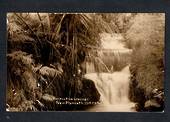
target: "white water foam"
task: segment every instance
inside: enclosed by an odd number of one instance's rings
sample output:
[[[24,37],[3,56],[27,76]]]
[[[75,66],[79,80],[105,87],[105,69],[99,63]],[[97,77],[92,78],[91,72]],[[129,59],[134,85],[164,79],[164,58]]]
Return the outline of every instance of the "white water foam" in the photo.
[[[134,107],[134,103],[130,102],[128,98],[129,88],[129,83],[130,79],[129,78],[130,76],[129,65],[118,72],[110,73],[90,73],[85,75],[85,77],[94,81],[97,89],[99,92],[101,96],[101,100],[100,98],[101,103],[89,109],[89,111],[107,111],[124,112],[131,112],[135,111],[131,108]]]

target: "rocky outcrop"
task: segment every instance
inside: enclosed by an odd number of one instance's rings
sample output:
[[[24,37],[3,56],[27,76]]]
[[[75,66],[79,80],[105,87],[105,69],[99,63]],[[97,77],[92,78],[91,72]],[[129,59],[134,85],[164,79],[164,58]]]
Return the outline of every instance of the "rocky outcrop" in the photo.
[[[99,101],[100,97],[100,95],[93,81],[88,79],[85,79],[85,77],[82,81],[83,86],[81,90],[81,92],[79,96],[83,98],[87,98],[89,100],[87,101],[95,102]]]
[[[34,106],[40,111],[49,111],[53,110],[62,111],[68,110],[66,111],[74,111],[87,109],[89,107],[95,105],[99,101],[100,97],[100,95],[96,87],[95,86],[94,82],[91,80],[83,78],[81,82],[82,82],[82,86],[79,92],[78,91],[76,95],[75,93],[75,97],[59,97],[47,94],[42,95],[41,99],[35,101]]]
[[[96,104],[97,104],[97,103],[100,99],[100,95],[94,83],[95,82],[89,79],[83,78],[81,82],[82,82],[82,86],[80,90],[75,96],[75,98],[81,99],[77,101],[78,100],[74,101],[78,103],[79,104],[66,105],[67,108],[70,108],[70,110],[82,110],[87,109],[87,108],[92,106]]]
[[[164,109],[164,93],[163,89],[156,89],[156,88],[151,91],[151,93],[146,93],[146,92],[143,88],[139,86],[137,81],[135,79],[131,78],[130,87],[129,96],[130,100],[136,103],[135,108],[138,111],[157,111],[162,112]]]

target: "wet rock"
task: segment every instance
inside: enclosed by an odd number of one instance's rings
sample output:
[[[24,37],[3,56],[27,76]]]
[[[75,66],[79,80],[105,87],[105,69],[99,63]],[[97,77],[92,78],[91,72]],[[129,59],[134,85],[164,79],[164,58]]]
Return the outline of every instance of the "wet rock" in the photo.
[[[82,78],[82,88],[79,94],[76,95],[77,98],[87,99],[85,101],[81,101],[84,103],[80,105],[76,105],[75,107],[77,110],[81,110],[86,109],[97,104],[97,101],[98,103],[100,99],[100,95],[94,83],[95,82],[89,79],[84,78],[83,80]]]
[[[152,107],[158,107],[156,108],[160,107],[160,103],[159,105],[156,100],[152,99],[153,100],[148,100],[145,102],[145,106],[143,107],[147,108]]]
[[[164,93],[162,89],[155,89],[157,88],[153,89],[153,91],[152,91],[150,99],[145,102],[145,106],[144,107],[146,111],[163,111],[164,107]]]
[[[81,92],[81,97],[86,98],[89,100],[87,101],[95,102],[99,101],[100,97],[100,95],[96,87],[94,82],[92,80],[86,79],[84,78],[82,81],[83,86]]]
[[[72,111],[83,110],[88,109],[90,107],[96,105],[97,101],[98,103],[100,99],[100,95],[93,81],[88,79],[83,78],[81,81],[82,82],[82,86],[80,90],[75,96],[76,97],[72,98],[77,100],[70,101],[68,102],[73,102],[77,104],[69,104],[61,105],[63,106],[58,109],[63,110]]]
[[[162,105],[157,101],[154,99],[150,99],[152,100],[148,100],[145,102],[145,106],[144,106],[146,111],[163,111]]]

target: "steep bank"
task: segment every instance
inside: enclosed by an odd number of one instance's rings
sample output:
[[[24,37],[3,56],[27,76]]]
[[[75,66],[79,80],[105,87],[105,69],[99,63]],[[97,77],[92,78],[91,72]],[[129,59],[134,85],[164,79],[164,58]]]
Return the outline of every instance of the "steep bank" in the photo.
[[[137,102],[139,107],[139,111],[162,111],[164,107],[164,62],[164,39],[165,19],[165,15],[161,13],[157,14],[144,14],[136,15],[132,21],[132,25],[125,35],[125,40],[127,44],[126,45],[133,50],[132,53],[130,71],[132,75],[131,77],[130,88],[130,99],[135,102]]]

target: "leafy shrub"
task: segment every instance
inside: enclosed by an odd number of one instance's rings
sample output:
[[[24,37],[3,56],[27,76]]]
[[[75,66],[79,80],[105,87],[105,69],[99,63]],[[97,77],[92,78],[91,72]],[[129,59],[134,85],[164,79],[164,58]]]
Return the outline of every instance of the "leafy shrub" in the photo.
[[[19,107],[19,103],[23,103],[23,109],[18,109],[25,111],[29,108],[34,111],[33,103],[37,100],[41,99],[42,94],[48,93],[57,97],[75,97],[79,92],[82,87],[82,75],[78,72],[80,64],[85,60],[85,55],[90,49],[85,47],[89,46],[100,45],[99,41],[99,34],[100,28],[105,26],[99,23],[96,27],[95,20],[102,21],[101,19],[92,15],[94,14],[66,14],[44,13],[8,13],[7,16],[8,21],[7,25],[8,35],[8,50],[7,54],[8,66],[8,78],[7,99],[7,103],[12,107]],[[16,102],[13,100],[16,99]]]
[[[133,19],[133,23],[131,27],[127,32],[126,35],[127,43],[128,47],[133,49],[131,64],[132,83],[130,84],[133,85],[136,81],[136,86],[132,89],[143,89],[144,93],[144,99],[149,99],[151,96],[153,90],[156,89],[163,89],[163,85],[164,67],[164,34],[165,22],[165,18],[164,14],[147,14],[143,13],[145,14],[139,14]],[[131,90],[130,92],[131,96],[136,90]],[[134,97],[137,99],[138,97],[136,94]],[[130,97],[133,99],[132,96]]]

